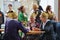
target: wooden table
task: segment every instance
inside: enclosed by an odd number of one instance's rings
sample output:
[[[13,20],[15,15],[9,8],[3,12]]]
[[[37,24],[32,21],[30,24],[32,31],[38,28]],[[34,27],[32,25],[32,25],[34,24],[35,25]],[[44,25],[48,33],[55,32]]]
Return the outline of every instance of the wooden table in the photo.
[[[30,31],[26,34],[28,35],[32,34],[33,35],[38,34],[45,33],[45,31]]]
[[[35,40],[33,39],[39,40],[41,34],[46,32],[44,31],[29,31],[26,35],[26,40]]]

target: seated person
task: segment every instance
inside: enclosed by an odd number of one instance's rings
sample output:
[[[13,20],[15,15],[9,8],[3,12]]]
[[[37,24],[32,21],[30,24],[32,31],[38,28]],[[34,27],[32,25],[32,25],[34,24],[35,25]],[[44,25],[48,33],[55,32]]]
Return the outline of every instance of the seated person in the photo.
[[[28,26],[29,26],[31,30],[39,31],[40,29],[39,30],[40,24],[36,22],[34,18],[31,16],[30,19],[29,23],[28,21]]]
[[[44,11],[40,16],[40,18],[42,22],[41,26],[41,30],[44,30],[45,32],[42,37],[42,40],[55,40],[54,33],[53,25],[49,19],[48,21],[48,16]]]
[[[13,14],[11,14],[12,16],[13,17],[9,16],[11,17],[9,21],[6,22],[5,27],[5,34],[3,38],[5,40],[22,40],[22,39],[19,35],[18,29],[19,30],[20,30],[26,34],[28,31],[22,26],[21,22],[18,22],[17,19],[17,15]]]
[[[30,27],[30,30],[35,31],[40,31],[39,26],[40,28],[40,24],[36,22],[34,18],[33,18],[31,15],[30,20],[28,23],[28,27]],[[28,38],[28,40],[39,40],[39,35],[29,35]]]

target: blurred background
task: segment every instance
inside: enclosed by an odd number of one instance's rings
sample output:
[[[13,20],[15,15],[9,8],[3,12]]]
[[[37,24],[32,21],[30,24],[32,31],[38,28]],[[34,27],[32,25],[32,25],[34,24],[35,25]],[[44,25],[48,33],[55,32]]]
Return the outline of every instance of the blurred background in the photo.
[[[56,15],[57,17],[58,15],[58,0],[0,0],[0,9],[3,13],[4,12],[5,15],[8,9],[8,4],[12,4],[13,6],[14,11],[17,12],[19,11],[17,9],[22,5],[24,5],[26,8],[28,15],[29,15],[32,9],[33,3],[38,3],[38,5],[41,5],[45,12],[45,9],[47,5],[51,5],[52,6],[52,10]]]

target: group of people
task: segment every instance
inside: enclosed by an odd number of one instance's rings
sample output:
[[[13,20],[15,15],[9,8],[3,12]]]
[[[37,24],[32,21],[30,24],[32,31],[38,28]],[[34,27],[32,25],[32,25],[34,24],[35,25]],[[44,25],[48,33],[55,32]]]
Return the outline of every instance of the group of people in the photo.
[[[12,4],[9,4],[8,7],[9,7],[9,11],[7,13],[6,17],[7,19],[5,25],[5,33],[3,38],[5,39],[3,40],[23,40],[20,36],[18,30],[21,30],[21,32],[22,30],[21,35],[23,31],[24,35],[25,34],[29,32],[31,30],[32,31],[41,31],[39,30],[44,31],[46,32],[42,34],[42,35],[38,40],[56,40],[55,36],[54,35],[55,31],[54,33],[54,28],[52,22],[53,21],[57,22],[58,21],[56,16],[55,16],[53,11],[52,13],[51,7],[49,4],[46,8],[46,11],[44,11],[42,7],[35,4],[33,4],[33,10],[30,16],[30,20],[28,20],[28,16],[26,12],[26,10],[24,6],[19,7],[18,10],[18,16],[16,12],[14,12],[14,10],[12,8]],[[25,27],[30,27],[30,30],[27,30]],[[32,39],[32,38],[29,40],[36,40],[38,39]],[[38,38],[37,36],[36,38]]]

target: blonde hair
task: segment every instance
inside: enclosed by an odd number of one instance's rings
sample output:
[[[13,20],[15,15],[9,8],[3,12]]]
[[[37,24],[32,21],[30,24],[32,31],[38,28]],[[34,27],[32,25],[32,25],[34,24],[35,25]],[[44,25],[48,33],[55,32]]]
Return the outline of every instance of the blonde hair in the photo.
[[[44,18],[47,18],[48,20],[48,14],[44,12],[42,14],[41,12],[41,16]]]
[[[37,4],[33,4],[33,8],[34,7],[38,8],[39,6]]]
[[[8,13],[7,16],[12,19],[15,19],[19,16],[14,12],[10,13]]]

